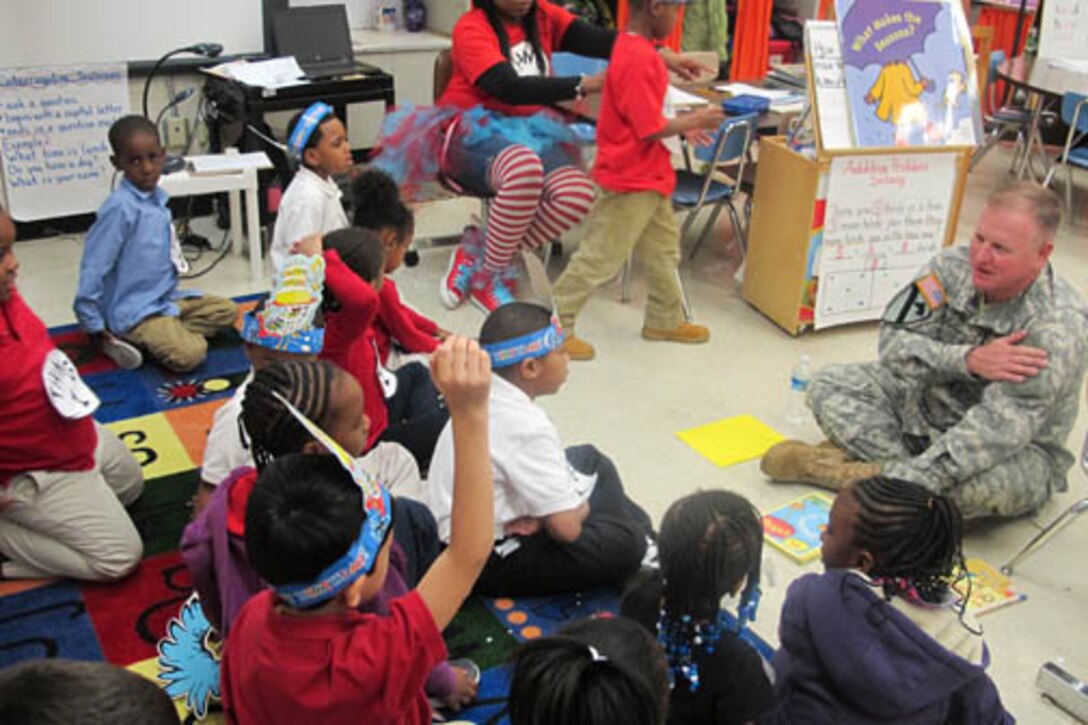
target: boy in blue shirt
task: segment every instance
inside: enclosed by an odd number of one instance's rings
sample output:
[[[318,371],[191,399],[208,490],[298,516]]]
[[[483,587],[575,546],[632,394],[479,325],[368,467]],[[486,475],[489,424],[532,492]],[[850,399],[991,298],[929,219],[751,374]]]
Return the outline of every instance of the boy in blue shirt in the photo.
[[[172,226],[167,193],[157,186],[166,156],[154,124],[142,117],[131,115],[119,119],[109,130],[113,166],[124,175],[117,189],[106,199],[85,239],[79,282],[74,308],[81,328],[122,368],[133,369],[142,365],[142,348],[166,368],[176,372],[186,372],[203,363],[207,352],[206,338],[234,325],[238,310],[231,300],[178,288],[178,274],[188,269]]]

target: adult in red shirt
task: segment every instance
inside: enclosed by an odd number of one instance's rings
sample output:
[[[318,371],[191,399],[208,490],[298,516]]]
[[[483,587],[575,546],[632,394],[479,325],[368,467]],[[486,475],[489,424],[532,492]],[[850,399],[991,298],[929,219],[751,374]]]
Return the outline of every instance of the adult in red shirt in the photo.
[[[553,77],[550,58],[556,50],[602,59],[610,58],[617,32],[592,26],[546,0],[473,0],[473,8],[459,19],[452,32],[452,77],[437,106],[457,111],[448,125],[439,160],[444,176],[471,194],[491,198],[482,241],[478,232],[469,233],[452,255],[449,269],[440,286],[440,298],[451,310],[467,298],[486,313],[513,298],[506,278],[519,248],[536,248],[556,238],[582,220],[593,202],[594,190],[581,165],[575,137],[556,114],[545,110],[557,103],[601,91],[604,75]],[[699,66],[669,53],[662,56],[676,71],[692,76]]]
[[[588,223],[586,235],[554,288],[555,306],[565,333],[564,349],[572,359],[587,360],[595,357],[595,348],[575,335],[575,319],[593,292],[617,274],[635,249],[643,259],[649,288],[642,332],[643,339],[702,344],[710,338],[706,327],[684,321],[682,296],[677,273],[680,237],[672,206],[675,177],[670,153],[661,139],[681,133],[700,144],[710,141],[705,131],[717,128],[725,118],[720,108],[713,103],[698,111],[670,119],[663,114],[668,81],[667,68],[651,42],[667,37],[674,27],[681,0],[632,0],[629,32],[617,39],[606,77],[597,132],[598,151],[593,176],[603,190]]]
[[[0,207],[0,358],[5,362],[0,368],[0,517],[0,551],[8,560],[0,564],[0,578],[41,578],[59,575],[96,582],[121,578],[135,567],[142,555],[142,541],[124,509],[142,493],[143,479],[140,467],[119,438],[90,418],[95,397],[81,382],[70,362],[51,342],[44,325],[23,300],[14,285],[19,265],[13,250],[14,230],[6,213]]]

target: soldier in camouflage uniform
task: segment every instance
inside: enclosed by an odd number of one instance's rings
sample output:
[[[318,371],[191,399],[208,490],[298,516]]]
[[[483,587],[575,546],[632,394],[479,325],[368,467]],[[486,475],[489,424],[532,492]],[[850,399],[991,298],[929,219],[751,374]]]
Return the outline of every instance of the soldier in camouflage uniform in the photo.
[[[1076,419],[1088,345],[1088,310],[1075,290],[1055,274],[1048,261],[1060,217],[1060,205],[1054,193],[1024,182],[992,193],[968,248],[958,247],[942,251],[887,306],[880,331],[879,362],[828,366],[812,380],[808,401],[820,426],[834,445],[811,446],[791,440],[769,450],[762,469],[774,479],[809,482],[835,489],[875,474],[912,481],[954,498],[965,517],[1012,516],[1034,511],[1056,491],[1066,491],[1066,474],[1075,459],[1064,445]]]

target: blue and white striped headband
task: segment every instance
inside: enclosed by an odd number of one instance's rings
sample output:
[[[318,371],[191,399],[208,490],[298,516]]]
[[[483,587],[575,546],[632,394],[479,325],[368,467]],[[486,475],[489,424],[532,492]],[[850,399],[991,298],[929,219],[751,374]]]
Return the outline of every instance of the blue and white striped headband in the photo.
[[[358,535],[347,552],[327,567],[313,581],[278,585],[273,587],[279,597],[294,608],[309,608],[327,601],[362,577],[372,573],[380,552],[391,532],[393,523],[393,499],[388,490],[364,469],[360,462],[345,451],[339,444],[276,391],[272,394],[293,415],[312,437],[323,445],[349,473],[360,489],[365,516]]]
[[[563,332],[557,316],[553,315],[548,326],[523,336],[482,346],[484,351],[488,353],[491,360],[492,369],[498,369],[513,366],[527,359],[540,358],[561,347],[563,340]]]
[[[310,105],[303,113],[288,139],[287,145],[291,153],[296,159],[301,160],[307,145],[314,132],[321,124],[325,120],[334,114],[334,109],[326,103],[319,101]]]

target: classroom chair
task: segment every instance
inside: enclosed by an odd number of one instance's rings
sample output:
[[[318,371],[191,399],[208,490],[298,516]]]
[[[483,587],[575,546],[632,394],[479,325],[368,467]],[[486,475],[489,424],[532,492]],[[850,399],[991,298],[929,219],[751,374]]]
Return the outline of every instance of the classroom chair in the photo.
[[[695,148],[695,158],[704,165],[701,171],[694,171],[689,145],[682,139],[685,168],[677,171],[677,184],[673,196],[673,207],[687,212],[680,232],[680,247],[704,206],[712,205],[711,215],[703,227],[688,259],[693,259],[704,239],[713,227],[724,207],[729,210],[731,220],[743,253],[747,250],[746,236],[733,200],[743,176],[759,113],[751,113],[727,118],[715,133],[711,145]],[[621,279],[621,300],[626,303],[630,298],[631,259],[627,260],[623,269]],[[677,269],[682,294],[685,318],[691,320],[691,305]],[[730,176],[723,181],[722,168],[728,169]]]
[[[712,205],[711,215],[703,227],[689,256],[692,260],[724,208],[728,209],[734,229],[743,253],[747,250],[746,234],[733,201],[744,173],[759,114],[752,113],[727,118],[715,133],[712,143],[705,147],[694,147],[694,158],[705,166],[702,172],[693,170],[690,145],[682,139],[685,168],[677,171],[677,185],[673,195],[674,208],[688,211],[681,230],[681,242],[685,239],[703,206]],[[727,178],[721,173],[726,170],[730,173]]]
[[[1048,542],[1062,529],[1080,515],[1088,511],[1088,497],[1074,503],[1044,527],[1033,537],[1011,558],[1000,569],[1006,575],[1012,575],[1019,564],[1025,559],[1040,549]]]
[[[985,90],[986,100],[984,108],[989,109],[983,117],[986,136],[972,156],[971,165],[972,170],[984,156],[998,143],[1010,134],[1015,134],[1016,144],[1010,169],[1016,169],[1021,161],[1021,155],[1029,152],[1031,120],[1031,110],[1019,105],[1003,105],[998,95],[998,81],[997,70],[1001,64],[1005,62],[1006,56],[1004,50],[995,50],[990,53],[988,80]]]
[[[1061,154],[1046,174],[1043,185],[1048,188],[1059,166],[1063,166],[1066,171],[1065,191],[1067,212],[1071,221],[1075,219],[1072,194],[1073,184],[1073,166],[1088,168],[1088,146],[1081,145],[1088,137],[1088,96],[1070,92],[1063,96],[1061,110],[1062,121],[1069,126],[1069,131]]]

